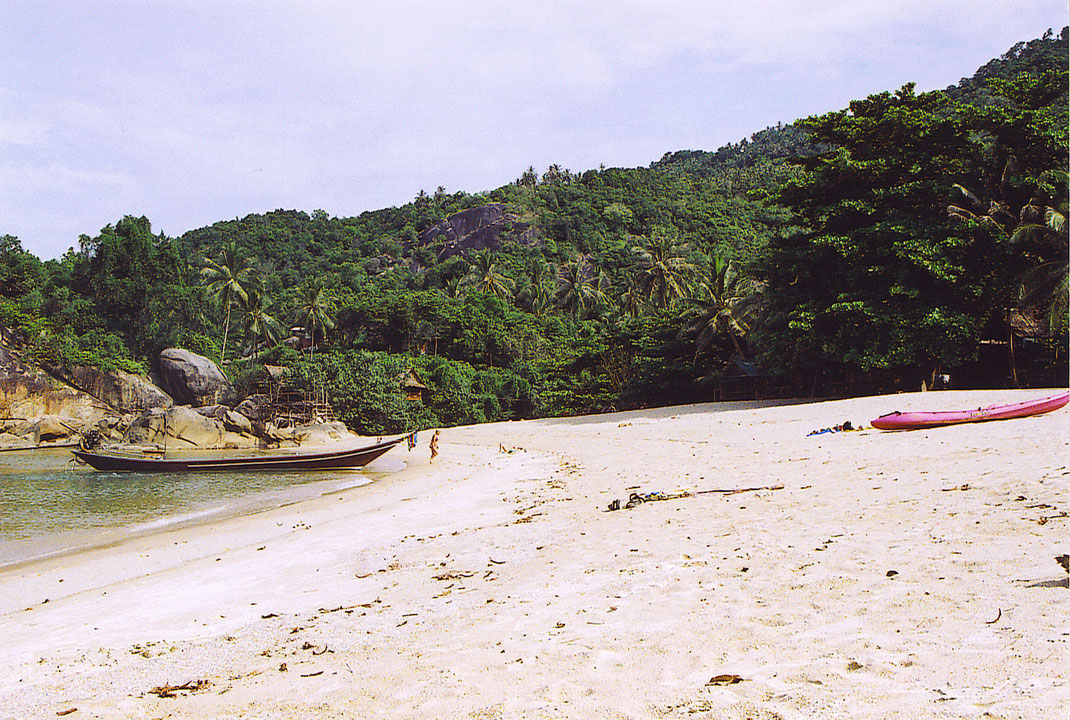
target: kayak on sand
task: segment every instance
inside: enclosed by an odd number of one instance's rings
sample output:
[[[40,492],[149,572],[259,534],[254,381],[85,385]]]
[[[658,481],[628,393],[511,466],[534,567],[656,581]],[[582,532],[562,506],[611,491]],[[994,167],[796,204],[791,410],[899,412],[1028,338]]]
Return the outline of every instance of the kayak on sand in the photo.
[[[917,429],[964,423],[1011,419],[1044,414],[1064,407],[1070,400],[1070,392],[1063,392],[1052,396],[1015,403],[994,405],[989,407],[972,410],[923,412],[893,412],[879,417],[870,422],[873,427],[883,430],[900,430]]]

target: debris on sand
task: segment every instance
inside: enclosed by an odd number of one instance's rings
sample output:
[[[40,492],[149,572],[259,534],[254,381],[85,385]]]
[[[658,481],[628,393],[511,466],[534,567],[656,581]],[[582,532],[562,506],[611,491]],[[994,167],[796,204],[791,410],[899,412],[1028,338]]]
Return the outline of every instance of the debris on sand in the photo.
[[[782,490],[785,486],[781,484],[767,486],[720,489],[711,489],[696,491],[681,491],[673,493],[654,492],[643,494],[631,492],[628,500],[622,505],[619,500],[612,501],[608,507],[608,511],[615,511],[622,508],[630,509],[642,504],[651,502],[672,500],[693,497],[706,494],[720,494],[729,495],[767,490]]]
[[[195,692],[207,689],[212,685],[209,680],[193,680],[180,685],[172,685],[168,684],[156,687],[147,692],[154,694],[161,698],[165,698],[176,697],[178,692]]]

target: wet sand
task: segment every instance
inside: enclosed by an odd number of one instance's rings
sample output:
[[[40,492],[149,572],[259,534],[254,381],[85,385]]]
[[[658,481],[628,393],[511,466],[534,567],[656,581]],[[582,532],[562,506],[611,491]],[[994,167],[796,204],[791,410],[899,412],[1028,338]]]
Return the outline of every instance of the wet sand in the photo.
[[[199,718],[574,718],[1064,718],[1070,701],[1067,679],[1066,574],[1053,558],[1067,552],[1070,411],[1026,419],[896,433],[867,430],[808,436],[809,431],[850,421],[858,426],[889,410],[968,408],[1048,394],[1034,390],[912,394],[783,406],[731,403],[445,429],[435,464],[427,464],[427,432],[400,472],[368,486],[253,515],[161,533],[0,573],[0,717]],[[676,497],[609,512],[610,502],[657,492]]]

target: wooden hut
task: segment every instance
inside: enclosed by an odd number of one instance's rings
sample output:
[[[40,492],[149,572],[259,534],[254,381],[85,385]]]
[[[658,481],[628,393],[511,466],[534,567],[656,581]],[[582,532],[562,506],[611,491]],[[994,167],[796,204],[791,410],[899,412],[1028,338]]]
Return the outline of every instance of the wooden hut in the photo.
[[[423,403],[425,399],[424,394],[429,390],[423,380],[415,369],[410,368],[400,376],[400,383],[402,388],[406,395],[407,399],[411,402]]]

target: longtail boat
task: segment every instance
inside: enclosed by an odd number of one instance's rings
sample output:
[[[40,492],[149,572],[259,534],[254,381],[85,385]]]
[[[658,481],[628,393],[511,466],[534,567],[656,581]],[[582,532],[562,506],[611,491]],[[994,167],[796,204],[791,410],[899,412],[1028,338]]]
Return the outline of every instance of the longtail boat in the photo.
[[[955,424],[1020,418],[1043,414],[1057,410],[1065,406],[1070,400],[1070,392],[1063,392],[1052,396],[1015,403],[994,405],[973,410],[922,412],[894,412],[883,415],[871,421],[872,427],[884,430],[896,430],[919,429]]]
[[[412,447],[414,434],[410,434],[367,446],[309,453],[247,455],[231,457],[184,458],[170,457],[148,457],[92,450],[84,448],[72,451],[76,458],[97,470],[115,472],[139,472],[240,471],[325,469],[363,467],[406,440]]]

